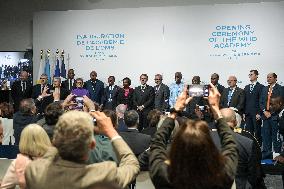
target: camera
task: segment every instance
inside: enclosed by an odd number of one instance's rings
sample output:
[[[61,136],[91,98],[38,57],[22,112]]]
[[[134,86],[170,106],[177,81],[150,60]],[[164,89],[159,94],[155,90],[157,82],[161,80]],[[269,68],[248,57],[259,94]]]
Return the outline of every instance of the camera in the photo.
[[[188,85],[188,92],[189,96],[194,97],[208,97],[209,95],[209,85]]]

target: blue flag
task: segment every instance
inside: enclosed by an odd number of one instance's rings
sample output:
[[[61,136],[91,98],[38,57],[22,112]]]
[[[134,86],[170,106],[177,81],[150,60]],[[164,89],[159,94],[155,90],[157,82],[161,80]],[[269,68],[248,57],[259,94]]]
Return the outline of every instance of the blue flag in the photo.
[[[60,71],[59,60],[57,57],[56,61],[55,72],[54,76],[56,77],[60,77]]]
[[[51,82],[50,69],[49,57],[47,56],[46,55],[45,62],[45,66],[44,73],[47,75],[48,79],[49,84]]]
[[[60,76],[64,78],[68,78],[66,76],[66,69],[64,61],[64,58],[62,58],[61,67],[61,72]]]

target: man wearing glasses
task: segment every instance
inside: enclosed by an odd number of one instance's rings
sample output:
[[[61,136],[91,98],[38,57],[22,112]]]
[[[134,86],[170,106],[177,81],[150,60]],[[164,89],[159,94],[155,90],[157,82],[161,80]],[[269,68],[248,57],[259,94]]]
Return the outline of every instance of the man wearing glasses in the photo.
[[[221,108],[230,108],[232,109],[239,114],[242,115],[244,107],[245,96],[244,91],[244,90],[238,87],[237,86],[237,80],[236,76],[229,76],[228,80],[227,81],[229,87],[225,89],[224,90],[221,96],[220,103]]]
[[[244,118],[246,126],[245,129],[255,136],[259,143],[260,145],[261,143],[261,117],[260,113],[261,111],[259,106],[259,102],[261,93],[264,86],[257,81],[258,77],[259,74],[257,70],[251,70],[249,76],[250,81],[251,83],[245,86],[244,90],[245,94],[245,99]]]
[[[183,90],[184,86],[184,83],[182,81],[182,73],[180,72],[176,72],[175,75],[175,83],[171,84],[170,87],[170,93],[169,104],[170,108],[173,108],[175,104],[177,98]]]
[[[156,74],[155,77],[155,82],[156,86],[154,87],[155,95],[154,107],[162,112],[165,111],[167,111],[169,108],[169,98],[170,94],[169,87],[166,85],[162,83],[162,81],[163,79],[161,74]]]

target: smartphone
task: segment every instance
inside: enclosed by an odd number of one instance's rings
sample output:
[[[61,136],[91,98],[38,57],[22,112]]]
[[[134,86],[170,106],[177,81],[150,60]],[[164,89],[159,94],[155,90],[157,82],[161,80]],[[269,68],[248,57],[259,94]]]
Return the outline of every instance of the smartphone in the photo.
[[[188,90],[189,96],[194,97],[208,97],[209,95],[209,85],[188,85]]]
[[[79,109],[83,109],[83,105],[84,105],[83,101],[83,97],[75,97],[75,100],[77,104],[77,108]]]

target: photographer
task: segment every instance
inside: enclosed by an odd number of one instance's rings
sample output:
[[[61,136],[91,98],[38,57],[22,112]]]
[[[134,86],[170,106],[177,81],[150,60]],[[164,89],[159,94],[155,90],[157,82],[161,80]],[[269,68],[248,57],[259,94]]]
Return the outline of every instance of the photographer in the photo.
[[[221,154],[212,141],[207,123],[203,121],[198,121],[188,120],[181,126],[172,143],[169,157],[167,157],[166,144],[174,127],[174,121],[188,103],[192,98],[188,96],[186,87],[178,98],[174,107],[166,120],[165,120],[153,139],[150,149],[150,155],[149,159],[150,165],[150,175],[153,183],[156,188],[166,188],[185,189],[189,188],[193,189],[218,188],[231,188],[235,176],[238,158],[236,144],[229,127],[222,117],[219,107],[220,95],[217,89],[211,83],[208,101],[216,122],[217,120],[216,126],[221,140],[222,148]]]

